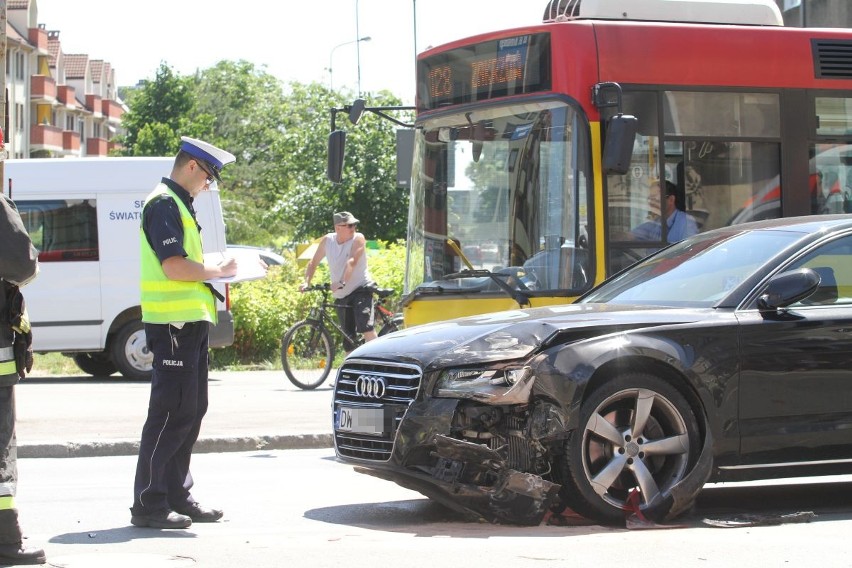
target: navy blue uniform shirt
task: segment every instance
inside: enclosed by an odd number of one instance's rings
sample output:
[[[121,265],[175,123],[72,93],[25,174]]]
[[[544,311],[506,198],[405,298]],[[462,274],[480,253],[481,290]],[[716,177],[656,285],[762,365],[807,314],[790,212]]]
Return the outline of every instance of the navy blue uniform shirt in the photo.
[[[184,241],[184,233],[178,205],[168,195],[162,195],[149,202],[143,210],[143,230],[148,241],[161,263],[168,258],[175,256],[187,257],[187,253],[183,245]],[[192,198],[188,191],[169,178],[162,178],[162,183],[168,187],[181,199],[196,221],[196,226],[202,231],[197,221]]]

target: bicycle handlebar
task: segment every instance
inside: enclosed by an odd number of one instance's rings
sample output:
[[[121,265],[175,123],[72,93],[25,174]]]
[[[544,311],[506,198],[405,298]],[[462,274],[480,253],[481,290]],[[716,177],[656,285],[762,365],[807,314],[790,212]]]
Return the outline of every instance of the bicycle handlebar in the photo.
[[[389,289],[379,288],[374,284],[363,287],[380,299],[383,299],[393,294],[395,290]],[[329,283],[324,283],[322,284],[315,284],[300,289],[301,293],[317,291],[328,292],[332,291]]]
[[[331,290],[330,283],[325,283],[323,284],[317,284],[311,285],[301,289],[300,290],[302,293],[316,291],[322,291],[327,292]]]

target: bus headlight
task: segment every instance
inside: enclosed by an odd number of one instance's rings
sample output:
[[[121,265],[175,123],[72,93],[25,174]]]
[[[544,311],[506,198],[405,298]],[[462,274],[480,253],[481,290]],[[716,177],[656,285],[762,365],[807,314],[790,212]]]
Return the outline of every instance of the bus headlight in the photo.
[[[519,404],[528,402],[530,390],[534,381],[534,376],[529,366],[496,369],[447,369],[440,373],[435,393],[439,397],[473,399],[490,404]]]

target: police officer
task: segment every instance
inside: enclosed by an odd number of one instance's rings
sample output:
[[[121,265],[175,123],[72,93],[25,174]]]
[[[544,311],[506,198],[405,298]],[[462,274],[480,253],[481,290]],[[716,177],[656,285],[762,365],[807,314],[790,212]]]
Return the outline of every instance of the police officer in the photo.
[[[169,178],[164,178],[146,200],[142,213],[141,254],[141,303],[148,348],[153,355],[153,370],[148,415],[142,432],[134,488],[131,522],[134,526],[160,528],[186,528],[194,522],[215,522],[222,518],[223,511],[202,506],[194,500],[190,492],[194,482],[190,472],[191,452],[208,405],[208,326],[216,321],[215,290],[203,281],[235,275],[237,268],[235,259],[227,259],[218,264],[205,263],[202,254],[201,230],[196,221],[192,199],[220,178],[221,167],[236,160],[230,153],[200,140],[182,136],[182,143]]]
[[[26,316],[22,297],[18,288],[32,280],[38,272],[37,251],[33,246],[14,203],[0,192],[0,564],[42,564],[46,561],[43,549],[23,547],[15,499],[17,476],[17,454],[15,428],[15,409],[14,386],[32,368],[31,334]]]

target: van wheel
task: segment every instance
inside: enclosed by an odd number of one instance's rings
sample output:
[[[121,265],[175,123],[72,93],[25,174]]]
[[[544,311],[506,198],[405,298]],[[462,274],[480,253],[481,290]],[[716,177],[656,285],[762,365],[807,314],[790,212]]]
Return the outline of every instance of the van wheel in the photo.
[[[122,327],[116,335],[111,346],[112,359],[119,371],[126,379],[151,380],[153,357],[147,346],[144,324],[139,320],[134,320]]]
[[[76,365],[85,373],[95,376],[107,376],[111,375],[117,371],[117,367],[105,352],[85,352],[83,353],[77,353],[73,355],[73,359]]]

